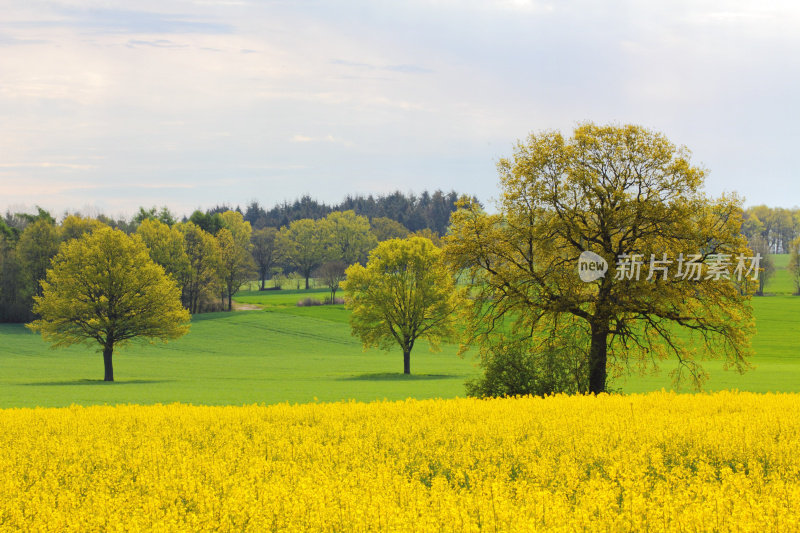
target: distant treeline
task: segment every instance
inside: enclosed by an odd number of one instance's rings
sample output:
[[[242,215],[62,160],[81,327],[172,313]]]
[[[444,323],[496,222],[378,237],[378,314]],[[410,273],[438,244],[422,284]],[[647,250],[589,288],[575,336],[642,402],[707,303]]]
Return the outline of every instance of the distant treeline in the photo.
[[[287,274],[304,279],[307,288],[310,276],[331,278],[332,299],[345,266],[365,259],[369,251],[380,241],[415,234],[429,238],[436,244],[445,232],[460,194],[436,190],[433,194],[425,192],[418,196],[396,192],[385,196],[349,196],[338,205],[329,206],[305,196],[291,203],[285,202],[267,210],[254,201],[243,211],[240,207],[217,206],[205,211],[197,210],[189,216],[178,216],[165,207],[142,208],[129,219],[113,219],[101,214],[93,217],[68,212],[58,219],[39,207],[36,214],[7,212],[0,220],[0,322],[32,320],[33,297],[42,295],[41,283],[61,244],[102,226],[109,226],[140,237],[149,248],[152,256],[175,280],[181,290],[183,303],[192,313],[219,308],[219,299],[231,307],[231,297],[246,280],[259,278],[264,289],[266,279]]]
[[[440,236],[445,234],[451,214],[455,209],[455,203],[461,195],[455,191],[445,192],[437,190],[431,194],[427,190],[418,196],[414,194],[404,194],[398,191],[386,195],[348,196],[339,204],[329,205],[317,201],[306,195],[293,202],[283,202],[267,210],[256,201],[251,202],[243,211],[237,207],[232,209],[241,211],[245,220],[251,223],[253,229],[268,227],[284,227],[296,220],[305,219],[319,220],[332,212],[353,210],[357,215],[364,216],[371,220],[375,218],[389,218],[400,223],[412,232],[428,229]],[[207,211],[209,215],[230,210],[230,206],[221,205]]]
[[[785,254],[791,252],[791,243],[800,236],[800,208],[772,208],[765,205],[759,205],[745,209],[743,214],[742,233],[746,235],[751,243],[755,240],[763,240],[763,245],[769,253]]]

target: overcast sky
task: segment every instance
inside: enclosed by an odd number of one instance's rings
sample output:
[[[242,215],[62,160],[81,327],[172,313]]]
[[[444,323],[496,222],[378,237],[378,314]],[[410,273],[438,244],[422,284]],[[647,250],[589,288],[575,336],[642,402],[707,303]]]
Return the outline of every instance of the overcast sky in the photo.
[[[514,142],[534,131],[557,128],[567,133],[580,121],[635,123],[664,133],[674,142],[691,148],[695,162],[708,168],[707,192],[738,191],[749,205],[795,206],[800,204],[800,171],[797,164],[800,85],[800,2],[619,1],[355,1],[139,0],[135,2],[0,0],[0,211],[29,209],[38,204],[60,215],[65,209],[129,216],[141,205],[166,205],[181,215],[222,203],[244,206],[253,199],[266,206],[305,194],[332,204],[351,194],[452,189],[477,195],[484,203],[497,196],[496,160],[512,153]]]

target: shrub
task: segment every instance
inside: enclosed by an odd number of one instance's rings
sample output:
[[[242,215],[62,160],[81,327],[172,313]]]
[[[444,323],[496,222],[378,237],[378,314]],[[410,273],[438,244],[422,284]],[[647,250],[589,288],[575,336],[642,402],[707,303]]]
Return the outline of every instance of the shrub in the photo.
[[[559,344],[548,343],[542,346],[535,346],[528,340],[520,340],[508,342],[502,341],[488,348],[481,356],[480,366],[484,372],[482,376],[466,383],[467,396],[480,397],[500,397],[522,395],[532,395],[543,396],[556,393],[578,393],[588,391],[588,359],[584,351],[570,340]]]
[[[281,289],[284,284],[286,283],[287,279],[283,274],[278,274],[272,277],[273,287],[276,289]]]
[[[307,297],[297,302],[296,306],[300,307],[315,306],[319,306],[324,304],[321,301],[315,298]]]

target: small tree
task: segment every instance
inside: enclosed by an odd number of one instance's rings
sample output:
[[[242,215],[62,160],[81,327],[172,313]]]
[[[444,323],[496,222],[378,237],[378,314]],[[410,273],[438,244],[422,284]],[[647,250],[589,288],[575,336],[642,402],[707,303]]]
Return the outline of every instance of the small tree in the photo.
[[[224,287],[223,293],[227,300],[228,311],[232,310],[232,298],[250,278],[255,266],[250,251],[251,247],[250,240],[250,226],[249,222],[244,222],[246,229],[238,233],[227,228],[223,228],[218,232],[216,237],[220,252],[220,273]],[[235,214],[241,219],[239,212]]]
[[[356,264],[346,270],[347,279],[341,285],[345,292],[345,306],[353,311],[350,320],[353,335],[360,336],[364,348],[375,347],[388,350],[397,343],[403,351],[404,374],[410,374],[410,354],[417,339],[424,338],[430,342],[432,350],[438,349],[441,340],[451,340],[455,336],[453,314],[459,302],[459,296],[452,277],[441,262],[441,251],[426,238],[412,237],[407,239],[393,239],[382,242],[370,254],[366,267]]]
[[[260,282],[260,290],[264,290],[266,281],[273,267],[281,260],[279,244],[277,239],[278,231],[275,227],[265,227],[253,231],[251,236],[252,250],[252,255],[258,270]]]
[[[331,304],[335,303],[335,295],[340,283],[346,279],[345,273],[346,265],[343,261],[331,261],[323,265],[315,271],[315,277],[328,287],[331,292],[330,295],[330,302]]]
[[[184,235],[185,252],[188,260],[188,267],[180,281],[183,292],[182,297],[185,305],[192,314],[201,312],[212,296],[219,293],[221,255],[218,242],[213,236],[192,222],[176,224],[177,229]]]
[[[106,381],[113,381],[113,352],[115,347],[137,338],[157,338],[165,341],[180,337],[188,331],[189,313],[181,306],[179,290],[172,279],[165,274],[163,268],[150,259],[147,248],[138,237],[129,237],[121,231],[105,227],[63,244],[42,284],[43,296],[35,297],[34,311],[42,317],[27,325],[30,329],[40,332],[44,340],[52,342],[54,347],[66,346],[79,343],[99,343],[103,354]]]
[[[280,250],[287,263],[298,270],[305,280],[305,288],[308,289],[311,272],[324,262],[326,253],[323,235],[323,222],[310,219],[294,220],[289,226],[281,229],[278,236]]]
[[[58,231],[50,219],[42,217],[34,220],[23,231],[17,244],[16,251],[24,272],[29,278],[30,287],[35,295],[41,296],[42,292],[40,281],[44,279],[52,258],[58,253],[59,241]]]

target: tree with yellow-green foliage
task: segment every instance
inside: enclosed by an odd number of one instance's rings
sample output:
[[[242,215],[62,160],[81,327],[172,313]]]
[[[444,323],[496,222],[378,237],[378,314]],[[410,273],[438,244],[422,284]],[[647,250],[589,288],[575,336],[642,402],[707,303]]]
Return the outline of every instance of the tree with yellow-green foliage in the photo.
[[[232,310],[232,296],[237,293],[243,284],[249,280],[254,271],[255,266],[251,252],[252,248],[251,239],[252,232],[250,222],[244,221],[241,213],[233,211],[225,211],[221,216],[225,225],[216,235],[220,253],[220,264],[219,271],[224,287],[228,310]]]
[[[16,249],[18,258],[23,270],[28,278],[28,281],[34,295],[40,296],[42,292],[41,282],[44,278],[52,258],[58,251],[60,241],[57,228],[49,218],[40,217],[29,224],[21,234]]]
[[[530,340],[537,351],[558,348],[566,338],[583,339],[588,367],[588,392],[599,393],[606,390],[608,369],[620,371],[657,364],[661,360],[673,356],[679,363],[674,376],[677,381],[687,370],[699,386],[706,374],[695,360],[697,351],[724,359],[727,365],[743,371],[747,368],[753,324],[749,293],[733,278],[738,257],[752,256],[741,232],[741,202],[735,197],[708,198],[702,191],[706,171],[690,164],[690,153],[659,134],[637,126],[599,126],[589,123],[577,127],[569,139],[554,131],[535,134],[517,145],[513,157],[498,162],[502,194],[495,214],[486,214],[474,201],[464,200],[451,220],[451,234],[445,238],[445,260],[472,281],[470,305],[465,308],[466,344],[478,343],[485,358],[503,337]],[[595,263],[609,266],[605,275],[584,283],[579,277],[579,258],[584,251],[593,253]],[[685,276],[690,256],[697,255],[701,279]],[[712,265],[728,261],[728,276],[709,275]],[[636,257],[644,264],[636,268]],[[632,275],[640,267],[641,277]],[[649,265],[663,268],[654,272]]]
[[[105,372],[104,381],[113,381],[113,353],[115,348],[135,339],[160,339],[164,341],[177,338],[188,332],[189,313],[181,306],[179,291],[173,280],[166,275],[162,267],[152,261],[144,244],[137,236],[131,237],[118,230],[102,227],[77,239],[65,242],[55,257],[45,279],[42,283],[43,295],[35,298],[34,310],[41,318],[29,324],[29,328],[42,334],[43,339],[58,347],[81,343],[98,343],[103,353]]]
[[[79,215],[67,215],[61,223],[59,230],[60,236],[63,241],[79,238],[85,234],[93,231],[106,225],[104,223],[96,219],[88,217],[83,217]]]
[[[441,251],[427,239],[419,237],[411,237],[406,239],[393,239],[382,242],[371,252],[365,267],[357,263],[346,269],[346,280],[341,285],[345,292],[345,306],[352,311],[350,321],[352,333],[361,338],[364,348],[377,347],[386,351],[397,344],[403,350],[404,374],[410,374],[410,355],[417,339],[425,339],[430,343],[431,349],[438,349],[440,342],[453,340],[455,336],[453,314],[459,304],[461,296],[452,277],[441,261]]]
[[[335,211],[327,215],[319,224],[325,243],[327,259],[331,261],[342,261],[348,265],[365,260],[368,253],[377,245],[378,240],[371,231],[369,220],[363,216],[356,215],[354,211],[350,210],[342,212]]]
[[[271,272],[271,268],[277,264],[282,258],[281,254],[280,241],[278,237],[278,230],[273,227],[264,227],[253,231],[251,237],[251,252],[256,265],[260,282],[260,289],[264,291],[266,280]]]
[[[408,229],[399,222],[395,220],[385,217],[375,217],[370,220],[371,231],[376,238],[378,242],[395,238],[405,238],[410,233]]]
[[[191,221],[185,223],[181,223],[174,226],[184,236],[185,251],[188,261],[188,267],[183,271],[180,283],[182,290],[182,300],[185,306],[193,314],[201,312],[206,304],[220,293],[220,279],[219,272],[221,260],[220,246],[215,237]]]
[[[301,219],[291,222],[288,227],[284,227],[279,231],[278,238],[281,254],[290,265],[296,268],[305,280],[305,288],[309,289],[309,279],[313,271],[326,260],[326,243],[324,227],[324,222],[310,219]]]
[[[186,245],[184,235],[177,226],[170,226],[156,218],[145,218],[137,228],[136,233],[146,245],[152,260],[163,267],[166,273],[174,278],[181,288],[181,283],[185,278],[190,265],[186,250]]]

